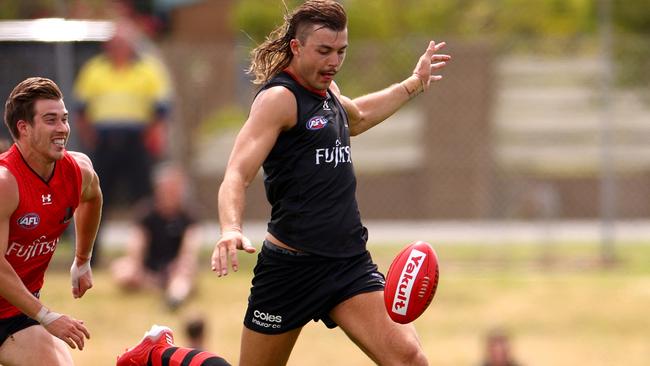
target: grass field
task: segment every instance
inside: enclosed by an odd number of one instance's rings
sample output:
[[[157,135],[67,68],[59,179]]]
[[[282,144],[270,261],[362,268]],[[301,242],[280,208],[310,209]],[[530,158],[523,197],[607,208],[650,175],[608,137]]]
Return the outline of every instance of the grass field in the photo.
[[[524,366],[558,366],[646,366],[650,360],[650,245],[642,244],[622,245],[617,248],[618,262],[610,267],[598,266],[598,247],[594,245],[558,244],[553,247],[552,255],[535,246],[436,246],[441,263],[441,278],[436,296],[430,308],[415,323],[431,365],[462,366],[478,365],[481,356],[483,335],[493,326],[505,327],[511,334],[514,354]],[[95,270],[95,287],[82,299],[74,300],[70,295],[68,274],[63,268],[70,258],[69,248],[64,246],[58,251],[42,292],[43,301],[55,310],[84,320],[93,335],[83,351],[72,350],[76,365],[113,366],[116,355],[126,347],[137,343],[145,330],[155,323],[168,325],[175,329],[177,344],[183,345],[185,340],[181,330],[184,319],[197,312],[207,318],[209,330],[207,347],[236,364],[238,357],[239,339],[254,260],[253,256],[246,257],[239,273],[219,279],[207,270],[207,252],[203,261],[205,265],[196,296],[175,314],[166,310],[157,293],[123,294],[116,288],[105,270]],[[320,323],[310,323],[302,332],[288,365],[297,366],[341,365],[352,366],[373,364],[338,330],[328,330]],[[399,247],[388,245],[369,248],[384,272]]]

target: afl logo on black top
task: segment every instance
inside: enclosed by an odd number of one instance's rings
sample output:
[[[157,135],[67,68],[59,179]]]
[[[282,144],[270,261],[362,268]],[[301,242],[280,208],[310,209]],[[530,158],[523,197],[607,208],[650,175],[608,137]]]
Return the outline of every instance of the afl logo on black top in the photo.
[[[312,130],[318,130],[323,128],[327,125],[328,121],[325,117],[319,116],[315,116],[308,121],[306,125],[307,129]]]
[[[38,226],[40,222],[40,218],[38,214],[34,213],[29,213],[17,219],[17,224],[22,228],[30,230],[33,229]]]

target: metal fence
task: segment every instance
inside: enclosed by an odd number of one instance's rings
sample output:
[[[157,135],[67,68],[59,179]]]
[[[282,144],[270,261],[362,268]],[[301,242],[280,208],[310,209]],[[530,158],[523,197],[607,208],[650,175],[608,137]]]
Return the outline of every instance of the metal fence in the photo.
[[[614,78],[610,86],[603,85],[602,79],[610,70],[600,50],[599,39],[545,40],[522,51],[520,38],[501,45],[487,39],[478,41],[448,40],[448,51],[455,59],[444,71],[444,79],[435,85],[431,92],[410,103],[383,124],[353,139],[353,157],[359,180],[358,195],[363,216],[368,220],[462,220],[470,223],[515,221],[551,225],[574,221],[594,223],[593,229],[601,233],[604,216],[617,220],[632,220],[642,226],[650,214],[650,106],[647,87]],[[175,77],[181,114],[176,121],[187,136],[182,158],[191,162],[202,202],[206,202],[206,218],[215,219],[216,192],[238,127],[245,118],[254,90],[243,73],[246,63],[246,47],[212,46],[187,49],[185,45],[166,44],[163,49]],[[401,39],[390,42],[352,42],[344,67],[337,80],[344,94],[354,97],[396,82],[409,75],[417,58],[427,44],[423,39]],[[269,213],[259,177],[250,189],[246,218],[263,220]],[[614,59],[611,63],[620,76],[624,62]],[[603,177],[609,179],[610,189],[603,195]],[[547,44],[562,45],[549,53]],[[613,206],[603,206],[602,200],[611,200]],[[194,72],[202,77],[188,77]]]
[[[650,63],[650,47],[642,37],[616,36],[617,52],[605,53],[607,37],[533,40],[513,37],[510,41],[447,39],[449,52],[455,59],[444,71],[444,79],[434,85],[433,90],[411,102],[386,122],[353,140],[353,157],[358,176],[358,195],[363,217],[367,220],[406,220],[418,222],[462,221],[471,224],[520,222],[552,228],[570,222],[590,223],[601,239],[618,227],[619,237],[649,241],[643,230],[633,231],[639,235],[626,236],[620,227],[648,227],[650,212],[650,101],[644,70]],[[195,181],[196,192],[205,220],[216,220],[216,193],[238,128],[245,119],[255,90],[244,73],[250,41],[242,40],[231,43],[189,43],[170,40],[160,44],[160,52],[171,73],[176,92],[175,113],[170,141],[174,158],[187,164]],[[407,37],[384,42],[352,41],[345,64],[337,80],[344,94],[354,97],[399,81],[408,76],[428,40]],[[246,217],[251,220],[265,220],[269,211],[259,177],[250,189]],[[74,48],[68,66],[73,75],[89,55]],[[3,57],[2,72],[15,78],[15,62]],[[57,66],[42,73],[57,79]],[[31,46],[7,42],[3,49]],[[26,49],[13,55],[31,54]]]

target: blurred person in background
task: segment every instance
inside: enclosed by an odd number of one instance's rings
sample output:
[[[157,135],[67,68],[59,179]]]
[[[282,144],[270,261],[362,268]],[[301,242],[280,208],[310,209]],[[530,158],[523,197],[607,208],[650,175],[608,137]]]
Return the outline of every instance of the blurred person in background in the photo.
[[[104,52],[90,59],[81,69],[75,82],[74,90],[77,103],[77,121],[80,144],[91,157],[104,186],[105,212],[110,212],[123,198],[130,204],[151,195],[151,170],[154,163],[164,157],[167,151],[166,124],[170,108],[170,87],[169,78],[161,61],[149,53],[138,52],[139,35],[136,29],[125,20],[117,21],[114,36],[104,44]],[[98,240],[93,261],[99,263],[101,244]],[[120,197],[117,189],[124,189],[127,197]]]
[[[347,17],[342,5],[332,0],[309,0],[285,17],[285,23],[270,34],[265,42],[253,50],[250,72],[262,86],[254,100],[247,120],[237,136],[219,192],[218,202],[221,234],[212,254],[212,270],[222,277],[228,273],[228,261],[235,272],[238,268],[237,251],[242,250],[252,254],[256,250],[242,232],[246,190],[262,165],[267,196],[272,208],[267,234],[255,267],[241,341],[240,362],[242,366],[285,365],[303,326],[312,320],[321,320],[328,328],[341,327],[348,337],[376,363],[382,365],[428,365],[413,324],[397,324],[389,318],[384,305],[383,293],[385,281],[366,248],[368,233],[361,220],[356,200],[356,180],[351,158],[350,136],[358,135],[383,121],[442,77],[432,73],[445,66],[451,56],[437,53],[446,44],[431,41],[409,77],[382,90],[354,99],[343,96],[333,79],[341,67],[348,47]]]
[[[0,153],[7,151],[10,147],[11,146],[11,142],[7,139],[0,137]]]
[[[155,168],[153,177],[154,189],[152,200],[143,201],[136,210],[137,216],[127,244],[127,255],[114,261],[111,267],[112,273],[119,286],[126,290],[137,290],[145,288],[163,288],[165,295],[165,301],[170,310],[174,310],[184,302],[194,288],[196,277],[196,265],[200,244],[200,232],[189,199],[188,183],[186,174],[180,166],[170,163],[162,163]]]
[[[189,346],[191,348],[199,350],[204,350],[206,327],[204,317],[196,315],[186,321],[185,326],[185,334],[188,340]]]
[[[501,329],[494,329],[487,333],[485,340],[485,344],[484,357],[483,362],[479,365],[484,366],[520,366],[520,364],[515,361],[511,353],[511,349],[509,337],[507,333]]]
[[[22,81],[14,88],[6,101],[4,121],[15,143],[0,157],[0,250],[4,254],[0,260],[0,363],[4,365],[73,365],[68,347],[83,349],[86,340],[90,335],[83,321],[49,310],[38,297],[44,282],[44,274],[60,241],[60,236],[74,219],[75,235],[74,260],[70,271],[73,298],[81,298],[92,286],[91,257],[102,210],[102,195],[98,178],[87,155],[64,149],[69,137],[68,115],[60,88],[50,79],[35,77]]]
[[[12,143],[11,134],[7,131],[2,130],[1,132],[0,130],[0,153],[7,151],[10,147]]]

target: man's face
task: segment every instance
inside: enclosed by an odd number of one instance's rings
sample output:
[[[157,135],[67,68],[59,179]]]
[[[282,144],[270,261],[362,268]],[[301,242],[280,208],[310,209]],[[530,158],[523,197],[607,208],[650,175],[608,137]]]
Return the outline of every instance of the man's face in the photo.
[[[345,57],[348,44],[348,37],[347,28],[341,31],[335,31],[318,25],[314,25],[308,31],[303,43],[295,39],[295,47],[293,47],[296,70],[305,83],[311,88],[319,90],[326,90],[329,86],[342,65]]]
[[[34,120],[32,125],[24,121],[19,121],[21,133],[21,139],[25,139],[32,150],[46,159],[52,161],[62,159],[66,143],[70,132],[70,128],[68,122],[68,112],[65,107],[63,100],[43,99],[39,99],[34,104]]]
[[[111,61],[116,65],[121,65],[130,61],[134,54],[133,46],[128,38],[124,35],[118,34],[107,42],[105,45],[106,53]]]

